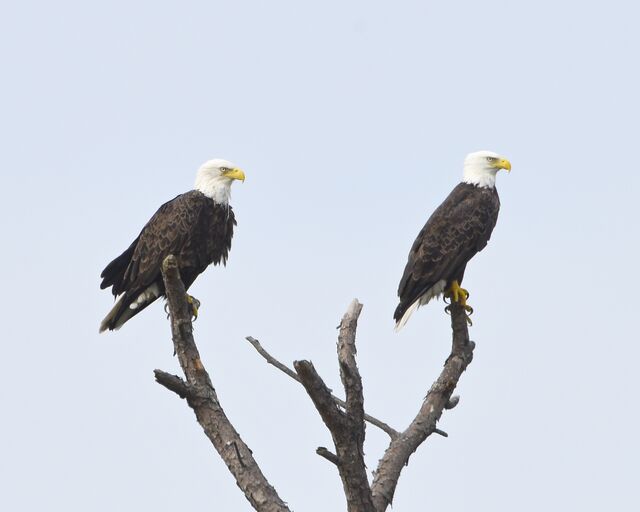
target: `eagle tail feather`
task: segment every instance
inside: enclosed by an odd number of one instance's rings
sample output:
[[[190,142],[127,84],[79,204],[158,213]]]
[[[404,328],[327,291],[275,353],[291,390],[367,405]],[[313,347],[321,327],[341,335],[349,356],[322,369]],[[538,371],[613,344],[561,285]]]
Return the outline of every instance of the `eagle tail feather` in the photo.
[[[396,320],[396,324],[394,330],[395,332],[399,332],[406,324],[411,316],[418,308],[421,304],[420,298],[418,298],[407,308],[403,312],[404,305],[402,304],[399,305],[394,316]]]
[[[124,252],[109,263],[102,272],[100,277],[104,279],[103,280],[99,288],[104,289],[114,285],[113,291],[114,295],[118,295],[127,269],[131,261],[135,249],[139,239],[138,236]]]
[[[408,306],[402,300],[394,312],[394,318],[396,321],[395,332],[399,332],[406,324],[411,316],[421,305],[425,305],[433,299],[443,294],[447,283],[444,279],[437,282],[423,293],[417,297],[415,301]]]
[[[149,294],[147,290],[134,299],[126,293],[119,299],[100,324],[99,333],[109,330],[117,330],[129,320],[143,310],[157,299],[159,295]]]
[[[100,325],[99,334],[107,330],[112,330],[117,329],[116,324],[120,319],[122,315],[121,311],[123,308],[126,312],[129,308],[124,307],[124,303],[127,298],[124,294],[116,303],[106,316],[102,321]]]

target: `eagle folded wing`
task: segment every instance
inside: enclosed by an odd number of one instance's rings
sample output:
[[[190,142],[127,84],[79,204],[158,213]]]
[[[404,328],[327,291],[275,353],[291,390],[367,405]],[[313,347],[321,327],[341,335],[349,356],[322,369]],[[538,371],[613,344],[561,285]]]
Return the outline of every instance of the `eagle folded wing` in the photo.
[[[408,261],[398,289],[398,295],[407,306],[413,303],[437,283],[442,280],[451,281],[458,274],[463,274],[467,262],[479,251],[485,247],[497,219],[497,211],[484,201],[479,201],[468,193],[470,188],[458,186],[431,216],[417,237],[409,254]]]
[[[186,243],[192,232],[192,227],[197,221],[203,205],[203,201],[194,201],[192,196],[187,202],[186,194],[182,194],[161,206],[144,227],[141,232],[130,262],[123,278],[123,288],[129,290],[142,290],[153,283],[160,273],[163,260],[170,254],[177,254]]]

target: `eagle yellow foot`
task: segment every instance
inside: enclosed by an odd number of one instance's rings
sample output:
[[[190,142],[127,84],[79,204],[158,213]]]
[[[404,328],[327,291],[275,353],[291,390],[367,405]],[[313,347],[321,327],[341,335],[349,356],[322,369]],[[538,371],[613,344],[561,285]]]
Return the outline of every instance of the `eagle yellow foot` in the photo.
[[[201,304],[199,300],[192,296],[188,294],[187,295],[187,301],[191,307],[193,319],[196,320],[198,317],[198,311]]]
[[[470,306],[466,302],[470,295],[468,291],[460,286],[457,280],[454,280],[448,290],[446,290],[444,295],[445,299],[448,298],[453,302],[455,302],[462,306],[465,311],[466,315],[466,319],[469,326],[473,324],[469,316],[473,313],[473,308]],[[450,305],[444,308],[446,312],[450,314]]]
[[[200,301],[191,295],[187,294],[187,301],[191,308],[193,319],[197,319],[200,305]],[[164,310],[169,320],[170,316],[169,305],[167,301],[164,306]]]

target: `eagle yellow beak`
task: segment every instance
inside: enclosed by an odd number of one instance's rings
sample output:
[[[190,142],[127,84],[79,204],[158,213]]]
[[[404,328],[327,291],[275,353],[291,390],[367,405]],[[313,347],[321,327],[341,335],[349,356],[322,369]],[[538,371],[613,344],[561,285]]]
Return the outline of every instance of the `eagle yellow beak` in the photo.
[[[511,170],[511,164],[509,160],[505,159],[499,159],[494,165],[495,167],[499,169],[503,169],[510,173]]]
[[[245,178],[245,174],[242,170],[238,168],[235,168],[221,173],[225,176],[231,179],[238,180],[244,182]]]

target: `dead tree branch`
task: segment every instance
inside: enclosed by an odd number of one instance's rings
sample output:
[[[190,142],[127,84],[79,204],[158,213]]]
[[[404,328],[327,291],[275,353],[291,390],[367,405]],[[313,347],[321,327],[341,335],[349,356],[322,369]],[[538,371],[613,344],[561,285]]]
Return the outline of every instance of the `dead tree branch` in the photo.
[[[343,411],[337,406],[329,390],[309,361],[295,361],[294,367],[302,383],[321,416],[323,421],[331,433],[336,450],[336,462],[347,500],[347,508],[349,512],[374,512],[374,507],[363,454],[363,445],[365,437],[364,404],[361,378],[355,360],[355,337],[358,317],[363,306],[355,299],[349,307],[341,322],[338,345],[338,354],[341,378],[345,389],[346,407]]]
[[[176,257],[170,255],[163,262],[162,270],[171,319],[171,326],[175,352],[185,375],[186,381],[177,376],[155,369],[156,381],[185,399],[195,413],[197,420],[236,480],[238,487],[242,490],[254,509],[261,512],[284,512],[289,510],[262,473],[249,448],[242,440],[222,409],[209,375],[203,365],[192,334],[191,312],[186,299],[186,290],[180,278]]]
[[[408,464],[409,458],[430,434],[437,431],[436,424],[446,406],[453,407],[458,401],[452,398],[452,394],[462,374],[473,359],[473,350],[475,345],[469,338],[466,316],[464,310],[454,302],[450,307],[453,336],[452,343],[452,350],[439,377],[432,385],[418,413],[407,429],[396,438],[392,440],[379,463],[371,489],[376,512],[384,512],[393,499],[394,494],[401,471]]]
[[[316,449],[316,453],[330,462],[336,465],[338,464],[338,459],[336,455],[325,447],[319,447]]]
[[[335,453],[323,447],[316,449],[318,454],[337,466],[343,485],[349,512],[384,512],[391,503],[403,468],[407,465],[410,457],[432,432],[447,437],[448,435],[436,427],[444,409],[451,409],[457,405],[459,398],[452,395],[462,374],[473,359],[474,343],[469,340],[465,311],[455,303],[450,306],[453,339],[451,352],[440,375],[431,387],[416,416],[406,430],[401,433],[365,413],[362,381],[356,362],[356,328],[362,305],[354,299],[340,323],[337,350],[341,380],[345,391],[345,401],[336,398],[309,361],[294,361],[294,371],[274,358],[252,337],[246,338],[267,361],[303,385],[332,436],[335,448]],[[224,413],[208,374],[201,361],[192,333],[191,311],[186,299],[186,292],[179,275],[177,261],[172,255],[164,260],[162,270],[171,318],[171,325],[174,349],[184,373],[185,378],[155,369],[156,381],[186,400],[195,413],[197,420],[235,478],[237,483],[254,509],[261,512],[288,512],[289,509],[263,475],[252,454]],[[373,482],[369,484],[364,458],[365,422],[369,422],[388,433],[392,440],[378,465]]]
[[[303,385],[332,436],[336,450],[336,454],[321,446],[315,452],[337,466],[342,479],[349,512],[384,512],[391,503],[402,470],[408,463],[410,457],[425,440],[434,433],[447,438],[448,434],[436,426],[444,409],[452,409],[459,403],[459,396],[451,396],[462,374],[472,360],[474,345],[469,339],[466,316],[464,310],[455,303],[450,306],[452,330],[452,350],[440,375],[427,394],[418,413],[407,429],[401,433],[364,413],[362,381],[355,360],[356,351],[355,338],[358,318],[363,306],[355,299],[341,321],[337,347],[341,379],[345,390],[346,401],[335,398],[310,361],[294,361],[295,372],[269,354],[254,337],[246,338],[268,362]],[[373,485],[368,483],[363,455],[363,448],[366,420],[390,434],[391,441],[376,470]]]
[[[299,376],[295,372],[272,356],[269,352],[267,352],[257,339],[247,335],[246,339],[267,362],[277,368],[290,377],[300,383],[301,383]],[[366,413],[364,415],[365,421],[379,428],[389,435],[392,440],[399,435],[399,432],[394,429],[386,423]],[[346,402],[332,394],[333,401],[344,410],[347,406]]]

